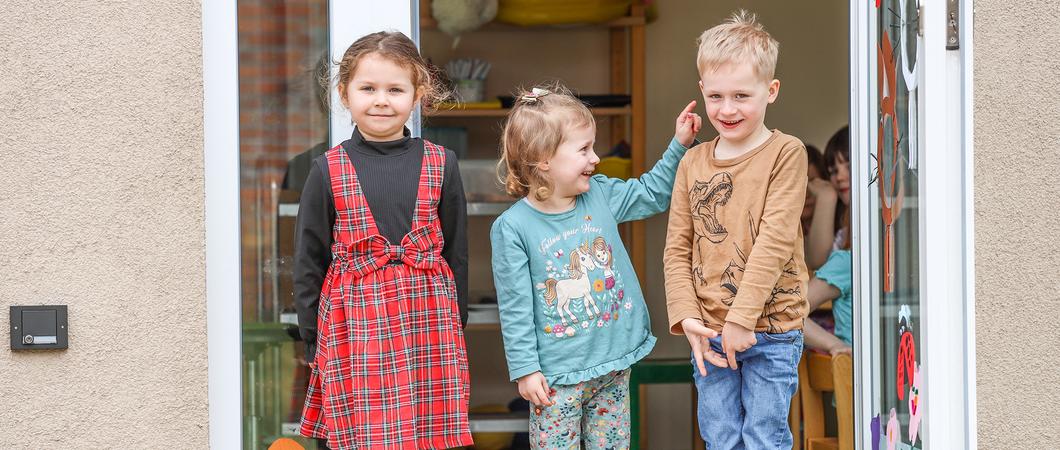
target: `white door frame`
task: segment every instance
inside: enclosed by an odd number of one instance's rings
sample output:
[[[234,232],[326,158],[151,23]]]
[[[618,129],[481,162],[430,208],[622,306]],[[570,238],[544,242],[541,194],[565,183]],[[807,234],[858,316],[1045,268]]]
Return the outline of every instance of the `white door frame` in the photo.
[[[922,142],[917,153],[919,176],[921,332],[923,391],[922,444],[923,448],[976,448],[976,428],[974,292],[974,244],[972,80],[972,0],[922,0],[924,54],[920,64],[922,73],[917,90],[923,116]],[[880,371],[872,354],[879,310],[875,307],[879,283],[878,268],[866,242],[879,241],[877,214],[870,199],[877,189],[867,186],[875,167],[865,150],[875,146],[877,125],[876,8],[872,1],[851,2],[850,17],[851,43],[850,50],[851,150],[852,184],[852,236],[854,240],[854,302],[856,349],[860,354],[855,360],[855,433],[859,448],[872,448],[868,425],[877,393],[873,392],[871,379]],[[947,3],[958,3],[959,50],[947,50]]]
[[[922,303],[925,389],[924,445],[929,448],[975,448],[976,442],[973,185],[972,116],[972,0],[960,1],[960,51],[945,51],[946,0],[924,0],[924,47],[925,139],[920,155],[921,184],[922,297],[932,299]],[[206,202],[209,431],[211,448],[230,449],[242,447],[239,185],[238,62],[235,2],[203,2],[204,151]],[[870,1],[852,2],[850,10],[851,50],[851,149],[867,148],[875,139],[876,106],[875,77],[875,10]],[[401,31],[412,37],[417,2],[380,2],[369,0],[342,0],[329,3],[330,22],[344,25],[330,28],[331,56],[334,61],[359,36],[384,29]],[[861,355],[855,360],[855,427],[861,448],[871,448],[866,425],[871,413],[872,394],[863,383],[873,372],[870,335],[873,324],[861,300],[874,296],[872,255],[854,246],[854,281],[857,348]],[[861,151],[851,151],[852,181],[854,185],[852,235],[856,244],[873,233],[867,220],[870,190],[865,188],[871,167]],[[349,118],[340,105],[331,116],[331,145],[339,143],[353,131]],[[333,90],[332,106],[339,106]]]
[[[242,449],[241,334],[239,159],[239,128],[237,10],[235,1],[210,1],[202,4],[203,53],[204,137],[206,253],[206,277],[208,356],[209,441],[211,449]],[[397,30],[411,36],[415,0],[403,2],[364,0],[332,0],[329,4],[329,23],[343,24],[329,28],[330,54],[334,62],[357,37],[380,30]],[[348,114],[339,104],[333,88],[331,126],[331,144],[336,145],[352,133],[352,125]]]

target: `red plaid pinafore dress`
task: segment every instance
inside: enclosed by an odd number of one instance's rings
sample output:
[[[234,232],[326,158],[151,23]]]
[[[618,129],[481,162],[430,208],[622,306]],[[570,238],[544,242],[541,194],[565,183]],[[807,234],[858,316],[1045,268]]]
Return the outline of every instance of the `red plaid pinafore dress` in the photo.
[[[326,153],[336,214],[333,230],[333,259],[322,287],[319,308],[317,350],[302,418],[301,435],[326,439],[331,449],[444,449],[472,444],[468,421],[469,379],[465,344],[460,324],[453,273],[441,254],[443,238],[437,211],[445,166],[445,150],[424,140],[424,152],[412,229],[399,244],[393,244],[380,234],[346,151],[339,145]]]

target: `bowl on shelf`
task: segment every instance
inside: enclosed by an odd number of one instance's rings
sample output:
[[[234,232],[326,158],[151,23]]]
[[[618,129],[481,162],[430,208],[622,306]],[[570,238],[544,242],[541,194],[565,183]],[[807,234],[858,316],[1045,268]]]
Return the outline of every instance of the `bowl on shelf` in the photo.
[[[523,26],[576,24],[583,23],[600,23],[618,19],[627,15],[633,0],[500,0],[496,17],[497,21]]]

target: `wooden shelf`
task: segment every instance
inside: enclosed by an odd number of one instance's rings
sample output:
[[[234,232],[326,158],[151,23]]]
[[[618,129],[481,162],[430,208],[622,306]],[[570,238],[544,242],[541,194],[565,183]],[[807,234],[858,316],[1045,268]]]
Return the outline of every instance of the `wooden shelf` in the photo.
[[[476,433],[503,432],[527,432],[529,428],[529,421],[528,412],[523,412],[501,413],[473,413],[469,414],[469,419],[471,432]]]
[[[598,23],[585,23],[567,24],[524,26],[509,24],[495,21],[485,24],[480,28],[471,32],[480,31],[554,31],[573,30],[582,29],[587,27],[614,28],[630,27],[640,25],[645,25],[646,21],[644,17],[627,16],[610,21]],[[420,16],[420,29],[425,30],[437,30],[437,21],[428,15]]]
[[[499,215],[508,209],[514,202],[467,202],[467,216],[495,216]]]
[[[467,306],[469,310],[468,318],[468,322],[465,330],[474,331],[495,331],[500,330],[500,319],[498,310],[495,308],[481,308],[473,304]]]
[[[505,108],[500,108],[498,109],[460,109],[440,110],[429,113],[428,117],[458,117],[467,118],[480,117],[484,118],[495,117],[505,117],[511,109]],[[613,107],[591,108],[592,113],[597,116],[627,116],[631,114],[632,110],[630,106],[624,106],[622,107]]]
[[[465,332],[472,331],[500,331],[500,323],[469,323],[464,329]]]

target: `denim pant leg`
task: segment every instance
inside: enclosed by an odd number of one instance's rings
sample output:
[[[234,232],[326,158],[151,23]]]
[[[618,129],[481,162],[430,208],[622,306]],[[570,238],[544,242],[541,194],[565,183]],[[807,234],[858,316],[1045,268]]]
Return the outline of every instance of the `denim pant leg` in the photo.
[[[758,449],[792,449],[793,440],[787,419],[789,414],[791,400],[797,388],[798,382],[798,365],[803,349],[803,337],[801,329],[783,333],[756,333],[757,344],[743,353],[740,363],[743,383],[742,394],[742,401],[745,412],[745,418],[742,430],[744,444],[749,448]]]
[[[693,375],[698,394],[697,417],[701,435],[710,450],[743,450],[742,429],[744,421],[744,411],[741,398],[742,376],[740,371],[727,368],[719,368],[705,361],[707,376],[701,376],[693,358],[692,365]],[[710,339],[712,349],[723,356],[720,338]]]

